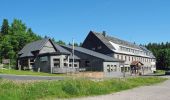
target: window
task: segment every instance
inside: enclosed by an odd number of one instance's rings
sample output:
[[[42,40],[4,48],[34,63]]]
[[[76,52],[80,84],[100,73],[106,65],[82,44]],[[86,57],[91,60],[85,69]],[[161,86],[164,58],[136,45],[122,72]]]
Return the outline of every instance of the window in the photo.
[[[127,58],[126,57],[125,55],[125,62]]]
[[[119,59],[119,55],[117,55],[117,59]]]
[[[54,67],[60,68],[58,67],[60,67],[59,63],[54,63]]]
[[[121,55],[121,60],[123,60],[123,55]]]
[[[113,65],[111,65],[110,70],[113,71]]]
[[[48,57],[46,56],[44,57],[40,57],[40,61],[44,62],[48,61]]]
[[[53,59],[54,67],[55,67],[59,68],[60,66],[60,59],[55,59],[57,58]]]
[[[72,64],[69,64],[69,67],[72,67]]]
[[[67,66],[69,65],[66,63],[64,63],[65,68]]]
[[[107,65],[107,71],[110,72],[110,65]]]
[[[130,55],[129,57],[129,62],[130,60]]]
[[[74,64],[74,67],[77,67],[77,64]]]
[[[89,67],[89,63],[91,63],[89,61],[85,61],[85,66],[88,67]]]
[[[59,62],[61,60],[59,59],[53,59],[54,62]]]
[[[114,66],[113,70],[116,71],[117,71],[117,65],[114,65]]]

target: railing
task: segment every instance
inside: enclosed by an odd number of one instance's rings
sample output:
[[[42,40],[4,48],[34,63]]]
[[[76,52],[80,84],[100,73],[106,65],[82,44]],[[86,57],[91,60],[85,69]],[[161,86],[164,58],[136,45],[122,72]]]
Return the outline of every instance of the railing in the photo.
[[[79,70],[79,68],[53,68],[53,73],[69,73],[78,72]]]

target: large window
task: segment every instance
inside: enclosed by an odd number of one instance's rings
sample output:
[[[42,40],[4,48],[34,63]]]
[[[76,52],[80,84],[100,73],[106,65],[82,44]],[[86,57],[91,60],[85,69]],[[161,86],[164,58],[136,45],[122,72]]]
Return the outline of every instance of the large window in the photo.
[[[57,58],[53,59],[54,67],[59,68],[60,66],[60,59],[55,59]]]

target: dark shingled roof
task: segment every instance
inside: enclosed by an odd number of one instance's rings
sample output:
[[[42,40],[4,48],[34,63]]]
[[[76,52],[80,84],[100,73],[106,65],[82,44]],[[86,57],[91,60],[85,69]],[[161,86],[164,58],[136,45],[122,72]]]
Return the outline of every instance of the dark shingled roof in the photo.
[[[51,40],[47,38],[48,39],[44,39],[29,43],[30,44],[25,45],[21,51],[20,50],[18,54],[21,56],[19,56],[20,58],[25,57],[33,57],[34,55],[30,52],[37,51],[41,50],[44,45],[49,41],[50,41],[55,48],[53,49],[56,49],[58,53],[62,53],[67,54],[65,53],[70,54],[71,54],[71,53],[63,48],[57,44],[54,44]]]
[[[116,62],[120,61],[118,62],[123,61],[118,59],[102,54],[103,53],[100,53],[96,52],[82,47],[75,47],[75,49],[74,50],[82,53],[87,54],[91,56],[92,56],[102,59],[106,61],[118,61]],[[61,46],[65,48],[72,49],[72,46]]]
[[[43,46],[49,39],[43,39],[41,40],[37,40],[39,41],[32,42],[24,46],[22,50],[18,52],[20,53],[17,53],[21,55],[20,57],[30,57],[34,55],[30,52],[40,50]]]
[[[133,43],[119,39],[114,37],[108,36],[103,36],[102,33],[99,33],[91,31],[91,32],[97,36],[105,45],[111,49],[115,49],[111,44],[109,41],[110,41],[117,44],[125,46],[127,46],[138,49],[141,49],[139,46]]]
[[[90,31],[90,33],[92,33],[102,41],[108,48],[112,50],[115,49],[109,41],[113,42],[113,43],[125,46],[131,47],[136,49],[143,50],[143,51],[151,53],[150,57],[155,58],[155,56],[153,55],[151,51],[149,51],[146,47],[137,45],[133,43],[126,41],[113,37],[109,36],[105,36],[101,33],[97,33],[97,32]]]

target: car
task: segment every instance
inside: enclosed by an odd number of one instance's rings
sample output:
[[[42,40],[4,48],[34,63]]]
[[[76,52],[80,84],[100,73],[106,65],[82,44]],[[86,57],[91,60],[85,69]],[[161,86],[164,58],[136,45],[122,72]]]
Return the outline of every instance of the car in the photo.
[[[170,75],[170,70],[166,71],[165,70],[165,75]]]

